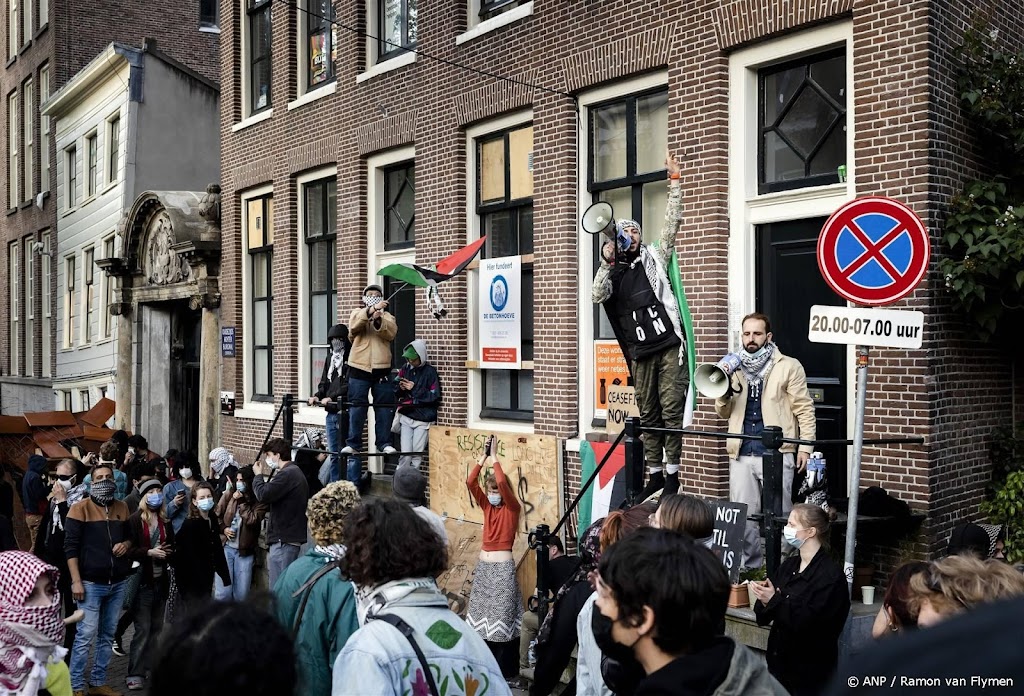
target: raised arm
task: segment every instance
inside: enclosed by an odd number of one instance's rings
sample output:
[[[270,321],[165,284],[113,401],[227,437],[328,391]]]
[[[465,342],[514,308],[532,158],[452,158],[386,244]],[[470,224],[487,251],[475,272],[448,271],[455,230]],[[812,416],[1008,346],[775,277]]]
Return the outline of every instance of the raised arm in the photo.
[[[664,224],[656,249],[662,264],[667,265],[673,252],[681,218],[681,202],[680,169],[674,155],[669,154],[666,159],[666,166],[669,177],[669,187]]]
[[[467,487],[472,497],[483,510],[489,503],[486,495],[480,486],[479,479],[485,457],[481,457],[478,463],[471,471],[467,480]]]
[[[504,504],[510,509],[518,513],[520,510],[520,504],[503,470],[499,461],[495,458],[494,463],[494,474],[496,482]]]

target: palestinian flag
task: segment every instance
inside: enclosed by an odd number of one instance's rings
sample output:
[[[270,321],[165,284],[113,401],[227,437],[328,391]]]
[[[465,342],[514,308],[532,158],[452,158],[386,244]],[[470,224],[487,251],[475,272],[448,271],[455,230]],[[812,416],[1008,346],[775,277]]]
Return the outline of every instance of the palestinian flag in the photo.
[[[433,269],[411,263],[401,263],[391,264],[380,269],[377,274],[397,280],[418,287],[428,287],[452,278],[461,273],[475,257],[486,240],[486,235],[439,261]]]
[[[611,511],[619,509],[626,498],[626,477],[624,448],[621,444],[612,453],[592,485],[584,494],[580,501],[579,512],[578,529],[582,531],[595,521],[604,517]],[[588,480],[613,443],[582,441],[580,445],[581,475],[583,481]]]
[[[686,341],[686,351],[688,364],[689,386],[683,422],[683,428],[687,428],[692,424],[697,401],[697,394],[694,381],[696,366],[696,345],[693,330],[693,321],[679,271],[677,253],[673,250],[667,269],[669,279],[678,307]]]

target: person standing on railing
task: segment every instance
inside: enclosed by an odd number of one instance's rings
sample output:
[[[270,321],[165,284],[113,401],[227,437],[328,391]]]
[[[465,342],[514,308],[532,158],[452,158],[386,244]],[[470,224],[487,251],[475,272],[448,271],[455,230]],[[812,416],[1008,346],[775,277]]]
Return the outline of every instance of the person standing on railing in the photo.
[[[336,323],[329,331],[327,337],[330,347],[316,393],[308,399],[309,405],[321,404],[326,411],[325,428],[328,449],[332,452],[338,452],[341,445],[348,439],[348,413],[344,403],[348,397],[348,366],[347,361],[351,348],[348,326]],[[339,457],[335,454],[330,456],[331,462],[329,482],[341,480]]]
[[[668,270],[681,218],[680,166],[670,153],[665,162],[670,182],[663,232],[657,242],[644,245],[640,225],[634,220],[620,220],[615,224],[632,239],[628,250],[617,251],[616,243],[609,241],[602,246],[600,267],[593,281],[592,302],[603,305],[629,359],[642,427],[683,428],[689,379],[684,328],[679,306],[669,279]],[[679,486],[678,470],[681,458],[681,434],[645,433],[643,440],[645,459],[650,477],[641,499],[664,487],[665,494],[677,493]],[[661,469],[666,458],[665,473]]]
[[[760,312],[746,315],[741,324],[744,350],[740,355],[741,367],[732,374],[729,392],[715,400],[715,409],[720,417],[728,419],[729,431],[759,437],[766,426],[780,426],[784,438],[815,440],[816,426],[814,403],[808,391],[805,370],[797,359],[781,354],[773,340],[770,319]],[[730,460],[730,501],[747,504],[749,515],[762,513],[763,457],[766,450],[759,439],[743,440],[730,437],[727,442],[727,450]],[[792,489],[795,471],[804,471],[814,446],[785,443],[779,448],[783,456],[782,512],[787,515],[792,508]],[[748,520],[744,538],[743,567],[761,568],[763,555],[758,524]]]

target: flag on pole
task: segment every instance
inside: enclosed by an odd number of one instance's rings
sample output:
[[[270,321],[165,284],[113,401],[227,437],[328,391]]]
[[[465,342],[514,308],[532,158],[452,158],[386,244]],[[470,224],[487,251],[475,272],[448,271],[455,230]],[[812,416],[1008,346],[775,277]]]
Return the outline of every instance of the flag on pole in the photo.
[[[432,268],[421,266],[411,263],[400,263],[390,264],[378,270],[377,275],[391,278],[406,284],[426,288],[426,302],[435,318],[439,319],[448,314],[437,290],[437,284],[454,277],[462,272],[479,252],[487,237],[483,236],[441,260]]]
[[[668,275],[680,314],[686,341],[686,352],[688,365],[689,385],[683,422],[683,427],[687,429],[692,423],[696,407],[697,395],[694,382],[696,366],[696,350],[692,317],[679,271],[678,257],[674,249],[668,264]]]

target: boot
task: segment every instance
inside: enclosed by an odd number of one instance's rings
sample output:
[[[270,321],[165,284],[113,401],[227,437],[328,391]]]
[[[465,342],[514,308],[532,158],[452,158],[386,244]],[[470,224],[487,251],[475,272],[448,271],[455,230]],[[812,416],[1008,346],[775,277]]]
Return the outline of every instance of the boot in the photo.
[[[679,489],[679,472],[671,473],[666,475],[664,489],[661,497],[663,498],[668,495],[672,495],[677,493]]]
[[[646,500],[657,491],[662,489],[665,485],[665,477],[661,470],[650,474],[649,481],[641,493],[638,502],[642,502]],[[677,479],[677,489],[678,487],[678,477]]]

